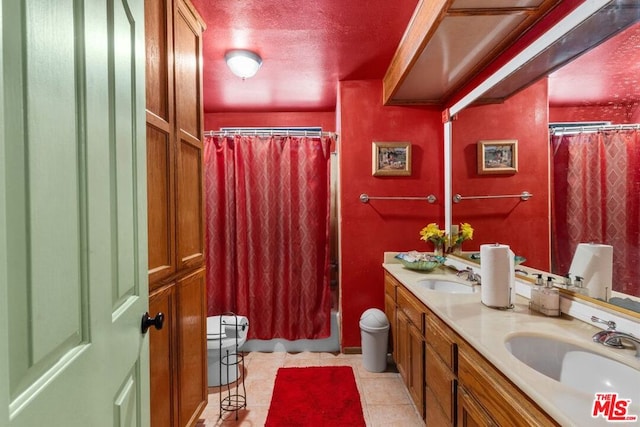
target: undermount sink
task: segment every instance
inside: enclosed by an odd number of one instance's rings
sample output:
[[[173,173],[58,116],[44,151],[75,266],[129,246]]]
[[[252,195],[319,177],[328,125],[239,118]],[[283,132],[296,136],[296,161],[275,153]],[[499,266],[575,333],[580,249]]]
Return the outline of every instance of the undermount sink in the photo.
[[[478,285],[471,283],[467,284],[458,282],[445,280],[424,279],[418,281],[417,284],[426,288],[430,290],[441,292],[450,293],[473,293],[477,292]]]
[[[597,393],[617,393],[620,398],[632,399],[634,404],[640,403],[640,371],[598,353],[593,352],[585,348],[547,336],[521,334],[510,337],[504,342],[508,351],[519,360],[540,373],[563,384],[581,392],[593,395]]]

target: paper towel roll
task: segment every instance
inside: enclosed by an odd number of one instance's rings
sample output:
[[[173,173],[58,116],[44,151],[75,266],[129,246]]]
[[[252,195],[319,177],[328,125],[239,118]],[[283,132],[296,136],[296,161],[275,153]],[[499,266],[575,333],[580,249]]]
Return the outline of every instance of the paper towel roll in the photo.
[[[612,278],[613,247],[610,245],[591,243],[580,243],[576,249],[569,272],[572,277],[579,276],[584,278],[583,285],[588,291],[588,296],[605,300],[611,294]]]
[[[494,244],[485,244],[480,246],[481,272],[481,299],[482,303],[490,307],[497,308],[510,308],[515,298],[515,273],[514,254],[508,245]]]

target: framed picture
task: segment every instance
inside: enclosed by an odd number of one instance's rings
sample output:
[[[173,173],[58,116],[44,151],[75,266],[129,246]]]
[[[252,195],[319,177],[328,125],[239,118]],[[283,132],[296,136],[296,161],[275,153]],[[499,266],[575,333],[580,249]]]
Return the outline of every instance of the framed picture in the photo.
[[[477,142],[477,154],[478,174],[515,174],[518,170],[517,145],[517,140],[482,140]]]
[[[411,175],[411,144],[406,142],[373,142],[372,147],[372,172],[373,176],[407,176]]]

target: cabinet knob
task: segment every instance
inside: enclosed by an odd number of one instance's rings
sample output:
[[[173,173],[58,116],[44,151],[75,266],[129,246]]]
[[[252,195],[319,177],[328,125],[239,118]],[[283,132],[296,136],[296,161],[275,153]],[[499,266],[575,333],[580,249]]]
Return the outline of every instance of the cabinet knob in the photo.
[[[152,325],[158,330],[162,329],[164,320],[164,314],[161,312],[157,313],[155,317],[150,317],[149,313],[147,312],[143,314],[141,324],[141,331],[144,335]]]

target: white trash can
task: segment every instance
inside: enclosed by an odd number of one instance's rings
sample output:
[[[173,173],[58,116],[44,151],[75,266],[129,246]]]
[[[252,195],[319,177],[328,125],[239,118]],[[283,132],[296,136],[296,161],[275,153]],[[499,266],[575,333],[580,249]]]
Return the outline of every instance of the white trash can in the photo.
[[[385,371],[387,364],[388,336],[389,326],[389,322],[384,312],[378,309],[372,308],[366,310],[361,316],[359,324],[361,331],[361,338],[363,361],[363,365],[366,370],[372,372],[381,372]]]

